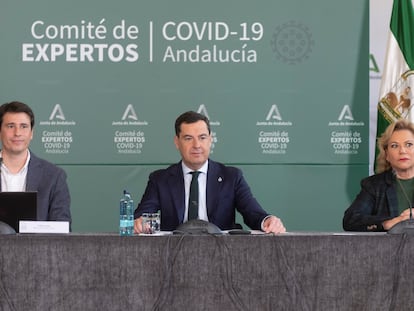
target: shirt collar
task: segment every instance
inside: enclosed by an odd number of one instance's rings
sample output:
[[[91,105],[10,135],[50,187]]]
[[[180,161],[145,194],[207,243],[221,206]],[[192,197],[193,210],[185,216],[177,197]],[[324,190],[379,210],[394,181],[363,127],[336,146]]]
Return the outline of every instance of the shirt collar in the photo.
[[[27,157],[26,161],[24,165],[21,169],[17,174],[19,174],[25,172],[27,170],[30,159],[30,155],[31,155],[29,150],[27,150]],[[8,169],[5,165],[3,161],[1,163],[1,169],[3,169],[10,173]],[[0,150],[0,158],[2,158],[2,153]]]
[[[182,160],[182,167],[184,176],[195,170],[193,170],[191,169],[186,166]],[[200,169],[196,170],[200,172],[207,174],[208,166],[208,160],[207,160]]]

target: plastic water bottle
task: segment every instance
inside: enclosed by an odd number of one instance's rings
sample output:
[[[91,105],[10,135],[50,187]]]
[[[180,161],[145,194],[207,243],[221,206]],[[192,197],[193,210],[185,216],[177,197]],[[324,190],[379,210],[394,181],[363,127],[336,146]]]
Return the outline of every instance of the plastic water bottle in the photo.
[[[124,189],[123,196],[120,201],[120,217],[119,234],[122,236],[131,236],[133,235],[134,225],[134,207],[133,200],[130,194],[130,193],[125,190]]]

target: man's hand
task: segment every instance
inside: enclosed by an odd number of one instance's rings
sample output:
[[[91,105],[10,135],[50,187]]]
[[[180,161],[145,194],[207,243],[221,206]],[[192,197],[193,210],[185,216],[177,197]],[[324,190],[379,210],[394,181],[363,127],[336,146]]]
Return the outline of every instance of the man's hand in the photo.
[[[142,225],[142,216],[134,220],[134,233],[138,234],[143,232]]]
[[[263,223],[263,231],[267,233],[276,233],[274,234],[284,233],[287,231],[286,230],[281,220],[277,217],[272,215],[266,218]]]

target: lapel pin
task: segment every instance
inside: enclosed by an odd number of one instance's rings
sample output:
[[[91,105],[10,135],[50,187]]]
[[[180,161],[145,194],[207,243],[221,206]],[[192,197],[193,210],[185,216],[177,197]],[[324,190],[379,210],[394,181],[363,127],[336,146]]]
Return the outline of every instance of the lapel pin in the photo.
[[[222,177],[218,177],[218,182],[222,182],[223,181]]]

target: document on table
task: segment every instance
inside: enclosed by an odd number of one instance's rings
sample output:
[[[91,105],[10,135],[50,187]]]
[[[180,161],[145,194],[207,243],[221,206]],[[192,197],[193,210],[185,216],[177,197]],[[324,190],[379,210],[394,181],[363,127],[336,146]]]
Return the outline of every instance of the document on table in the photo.
[[[19,233],[69,233],[69,222],[67,221],[19,221]]]

